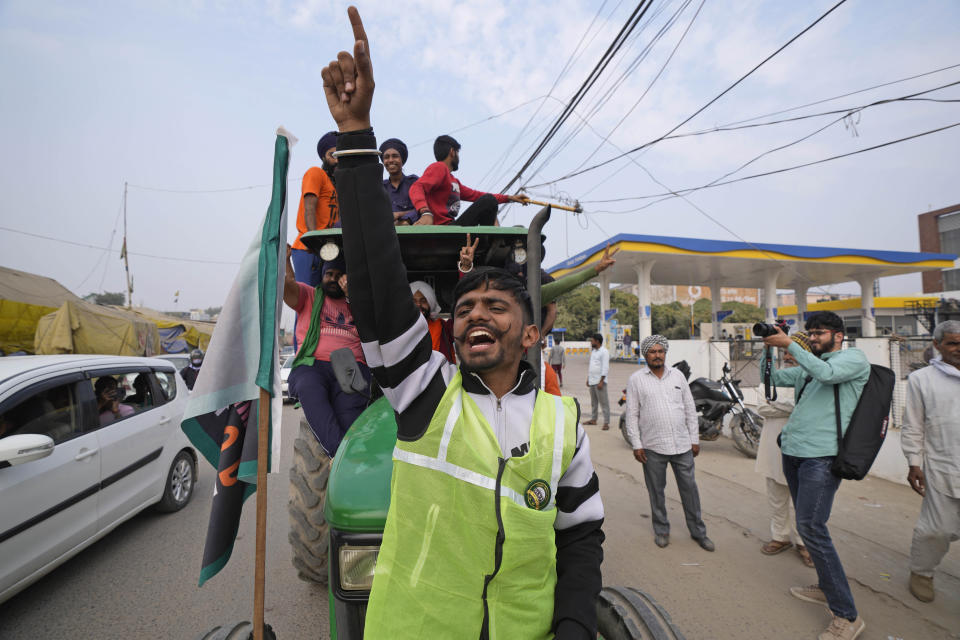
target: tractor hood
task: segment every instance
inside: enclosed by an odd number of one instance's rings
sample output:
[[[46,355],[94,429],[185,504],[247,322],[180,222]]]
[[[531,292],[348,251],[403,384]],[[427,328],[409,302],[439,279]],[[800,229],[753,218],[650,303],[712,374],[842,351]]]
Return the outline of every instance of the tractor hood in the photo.
[[[331,468],[324,512],[326,520],[333,529],[351,532],[383,532],[390,500],[390,483],[392,471],[392,454],[396,443],[397,429],[394,412],[386,398],[381,397],[368,407],[355,421],[340,444]]]

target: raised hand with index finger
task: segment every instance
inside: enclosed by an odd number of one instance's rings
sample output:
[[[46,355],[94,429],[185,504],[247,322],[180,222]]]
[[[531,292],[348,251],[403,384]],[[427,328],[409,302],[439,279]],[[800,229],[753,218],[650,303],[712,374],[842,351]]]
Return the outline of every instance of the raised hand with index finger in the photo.
[[[351,5],[348,9],[348,16],[352,27],[354,40],[353,55],[345,51],[339,52],[336,60],[330,62],[321,72],[324,92],[331,115],[337,124],[340,132],[363,130],[370,127],[370,110],[375,85],[369,51],[369,43],[358,10]]]

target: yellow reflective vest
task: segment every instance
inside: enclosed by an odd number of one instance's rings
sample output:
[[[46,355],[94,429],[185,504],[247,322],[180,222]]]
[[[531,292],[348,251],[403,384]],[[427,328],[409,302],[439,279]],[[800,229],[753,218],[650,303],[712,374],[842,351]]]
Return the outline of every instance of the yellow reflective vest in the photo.
[[[556,579],[555,498],[560,478],[572,460],[576,444],[577,409],[574,401],[538,391],[531,424],[529,450],[524,456],[505,459],[493,431],[474,401],[463,390],[460,372],[455,373],[424,435],[414,442],[397,441],[391,484],[391,500],[365,621],[365,638],[390,640],[432,638],[551,639]]]

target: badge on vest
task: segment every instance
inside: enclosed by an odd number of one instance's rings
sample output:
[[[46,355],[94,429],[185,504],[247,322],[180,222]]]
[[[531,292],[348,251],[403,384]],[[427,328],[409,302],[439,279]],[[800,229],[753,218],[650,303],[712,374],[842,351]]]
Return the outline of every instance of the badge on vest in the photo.
[[[525,502],[530,509],[543,510],[548,505],[551,495],[551,490],[549,485],[545,480],[539,479],[535,479],[528,484],[524,492]]]

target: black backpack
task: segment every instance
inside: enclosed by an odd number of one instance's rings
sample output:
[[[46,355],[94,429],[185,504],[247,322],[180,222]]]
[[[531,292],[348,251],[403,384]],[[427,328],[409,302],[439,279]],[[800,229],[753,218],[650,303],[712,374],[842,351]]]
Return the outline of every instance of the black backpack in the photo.
[[[838,478],[860,480],[865,477],[877,456],[885,438],[896,377],[892,369],[871,363],[870,375],[863,389],[845,434],[841,435],[840,403],[838,386],[834,385],[835,410],[838,440],[838,454],[831,466],[831,472]]]
[[[847,429],[846,434],[842,433],[838,384],[834,386],[835,411],[838,442],[838,453],[831,466],[831,473],[842,479],[860,480],[865,477],[877,456],[886,436],[896,376],[892,370],[881,365],[871,364],[870,375],[863,388]],[[808,376],[806,383],[813,379]],[[806,382],[800,393],[804,390]]]

